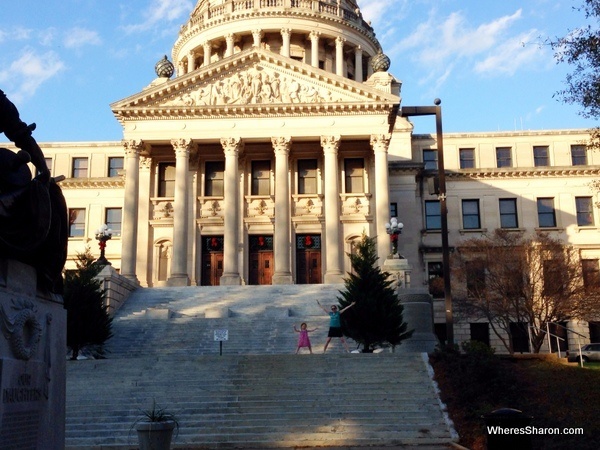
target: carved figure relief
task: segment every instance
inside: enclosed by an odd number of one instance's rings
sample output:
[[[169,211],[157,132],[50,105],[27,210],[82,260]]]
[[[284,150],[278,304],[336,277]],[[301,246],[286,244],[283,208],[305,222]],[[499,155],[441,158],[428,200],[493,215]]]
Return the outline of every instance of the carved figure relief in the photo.
[[[278,103],[305,103],[338,102],[343,100],[340,95],[334,96],[332,92],[324,87],[319,88],[311,84],[291,78],[257,64],[250,69],[233,74],[231,76],[213,81],[199,88],[194,88],[163,104],[167,106],[200,106],[223,105],[240,105]]]

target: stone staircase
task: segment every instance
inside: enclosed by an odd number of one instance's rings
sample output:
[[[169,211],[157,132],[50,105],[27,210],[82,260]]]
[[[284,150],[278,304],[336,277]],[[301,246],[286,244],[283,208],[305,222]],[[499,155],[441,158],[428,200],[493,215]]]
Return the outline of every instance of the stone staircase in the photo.
[[[199,449],[244,448],[251,449],[314,447],[350,448],[359,447],[445,448],[457,437],[434,389],[425,355],[414,353],[347,354],[336,339],[325,355],[321,354],[329,319],[316,305],[315,298],[325,305],[334,303],[339,286],[276,286],[138,289],[116,316],[107,359],[69,361],[67,367],[67,449],[136,449],[136,436],[132,426],[142,409],[148,409],[154,400],[177,415],[180,427],[174,448]],[[315,355],[294,355],[297,339],[292,326],[304,321],[320,329],[310,335]],[[229,340],[224,343],[221,356],[219,345],[214,340],[214,329],[229,329]]]

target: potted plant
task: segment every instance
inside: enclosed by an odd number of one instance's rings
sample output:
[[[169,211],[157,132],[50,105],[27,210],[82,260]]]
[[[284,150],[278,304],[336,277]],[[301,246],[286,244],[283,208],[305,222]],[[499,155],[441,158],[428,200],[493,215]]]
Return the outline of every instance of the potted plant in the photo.
[[[140,450],[170,450],[172,437],[174,429],[179,430],[179,424],[175,416],[163,408],[158,407],[155,400],[153,400],[151,409],[141,411],[141,417],[133,423],[137,433],[139,446]]]

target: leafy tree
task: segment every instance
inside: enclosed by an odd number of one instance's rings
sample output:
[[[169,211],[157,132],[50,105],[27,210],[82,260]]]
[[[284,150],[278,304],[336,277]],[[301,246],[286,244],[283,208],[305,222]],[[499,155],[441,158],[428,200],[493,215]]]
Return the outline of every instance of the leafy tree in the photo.
[[[550,42],[558,62],[572,65],[574,69],[566,78],[566,88],[557,93],[568,104],[579,104],[583,108],[581,112],[582,117],[600,119],[600,0],[583,0],[582,6],[573,9],[583,12],[588,23],[574,30],[570,30],[565,36]],[[596,127],[591,130],[591,139],[588,145],[594,149],[600,149],[600,128]]]
[[[382,271],[376,264],[378,257],[376,251],[374,239],[370,238],[363,234],[362,238],[356,248],[356,254],[348,254],[351,260],[353,272],[344,279],[345,290],[340,292],[342,297],[338,297],[342,309],[355,302],[354,306],[346,311],[341,317],[344,334],[363,346],[363,352],[371,352],[376,346],[395,346],[412,335],[412,330],[407,332],[407,325],[403,320],[403,308],[392,286],[393,282],[389,277],[389,273]]]
[[[598,288],[585,283],[580,256],[577,250],[543,233],[528,237],[521,233],[497,229],[492,235],[465,241],[455,250],[452,261],[454,303],[459,314],[487,319],[493,332],[501,341],[510,353],[514,352],[511,323],[519,322],[534,325],[531,334],[534,352],[538,352],[546,336],[545,331],[547,324],[577,318],[587,320],[600,312]]]
[[[104,344],[112,335],[112,319],[107,312],[107,308],[104,303],[104,291],[99,280],[95,278],[102,269],[102,265],[96,264],[89,248],[78,254],[75,261],[77,270],[65,272],[64,295],[64,305],[67,312],[67,345],[73,350],[71,359],[76,360],[81,349],[87,346],[93,346],[96,353],[101,356],[104,354]]]

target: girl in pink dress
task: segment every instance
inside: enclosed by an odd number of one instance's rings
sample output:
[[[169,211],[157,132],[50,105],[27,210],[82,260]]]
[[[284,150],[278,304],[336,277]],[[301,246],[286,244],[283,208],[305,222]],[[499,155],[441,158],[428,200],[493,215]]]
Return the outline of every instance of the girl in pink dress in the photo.
[[[294,324],[294,331],[299,333],[298,345],[295,353],[298,354],[299,350],[303,347],[307,347],[312,355],[312,351],[311,344],[309,338],[308,333],[316,330],[317,328],[308,330],[306,323],[302,323],[299,331]]]

